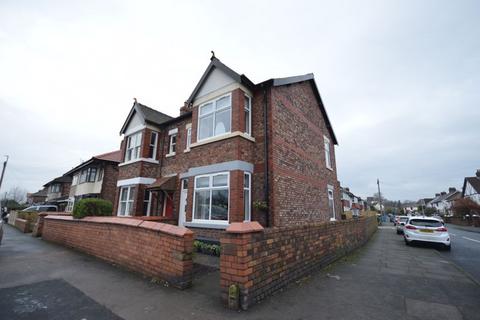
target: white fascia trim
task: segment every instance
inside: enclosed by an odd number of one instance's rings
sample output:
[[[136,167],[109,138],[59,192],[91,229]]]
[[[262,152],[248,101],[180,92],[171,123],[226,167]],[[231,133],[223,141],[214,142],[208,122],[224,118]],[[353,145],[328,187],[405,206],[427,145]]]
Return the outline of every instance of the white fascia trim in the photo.
[[[143,125],[135,126],[137,127],[129,128],[124,134],[124,136],[128,136],[133,134],[146,128],[146,126],[144,123]]]
[[[166,157],[167,158],[172,157],[176,155],[176,152],[174,152],[172,153],[166,154],[165,158]]]
[[[190,227],[195,228],[195,227],[199,228],[218,229],[226,229],[229,225],[229,223],[227,221],[223,222],[218,222],[214,223],[210,222],[202,222],[192,221],[190,222],[184,222],[183,226],[184,225],[186,227]]]
[[[214,99],[231,92],[234,90],[239,88],[243,90],[243,91],[253,97],[253,93],[247,88],[241,84],[236,82],[230,84],[211,92],[206,94],[206,95],[199,97],[198,97],[193,101],[193,105],[196,106],[209,101],[210,100]]]
[[[170,135],[178,133],[178,128],[174,128],[174,129],[169,130],[168,135]]]
[[[140,158],[133,160],[126,162],[125,162],[118,164],[119,167],[142,161],[145,162],[153,163],[155,164],[159,164],[159,160],[156,160],[148,158]]]
[[[192,148],[211,143],[231,138],[239,136],[252,142],[255,142],[255,138],[254,138],[248,134],[238,131],[234,131],[236,132],[229,133],[214,137],[205,139],[198,142],[192,143],[189,148]]]
[[[136,177],[134,178],[126,179],[117,181],[117,187],[128,186],[128,185],[147,184],[151,184],[156,181],[155,180],[154,178],[140,177]]]

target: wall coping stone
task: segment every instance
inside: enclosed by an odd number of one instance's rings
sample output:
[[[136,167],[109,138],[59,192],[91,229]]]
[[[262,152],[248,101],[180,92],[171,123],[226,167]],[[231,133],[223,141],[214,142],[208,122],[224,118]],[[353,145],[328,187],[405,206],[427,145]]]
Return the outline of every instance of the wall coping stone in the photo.
[[[245,233],[260,232],[264,230],[264,228],[256,221],[252,221],[254,222],[241,222],[231,223],[226,230],[227,233]]]
[[[115,217],[93,216],[88,216],[81,219],[76,219],[71,216],[57,215],[52,216],[48,214],[44,219],[55,220],[74,221],[78,222],[95,223],[102,223],[122,225],[126,226],[137,227],[150,230],[157,231],[175,236],[181,237],[187,235],[193,235],[192,231],[186,228],[163,223],[159,222],[149,221],[145,221],[137,219],[131,218]]]

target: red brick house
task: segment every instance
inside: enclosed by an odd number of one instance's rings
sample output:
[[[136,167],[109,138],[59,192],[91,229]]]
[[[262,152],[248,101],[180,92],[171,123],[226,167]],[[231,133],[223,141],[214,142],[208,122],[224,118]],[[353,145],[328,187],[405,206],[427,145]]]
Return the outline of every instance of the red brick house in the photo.
[[[197,85],[180,111],[180,116],[174,118],[135,102],[120,132],[124,138],[121,144],[122,158],[119,168],[115,206],[115,211],[119,216],[136,215],[159,215],[177,219],[179,224],[193,229],[199,236],[214,237],[230,223],[255,220],[266,226],[280,226],[341,218],[340,186],[337,178],[334,146],[337,141],[312,74],[269,80],[255,84],[244,75],[240,75],[225,65],[213,56],[211,61]]]
[[[68,203],[65,212],[72,212],[75,202],[83,198],[99,198],[107,200],[114,203],[115,199],[116,185],[118,177],[118,165],[121,160],[121,151],[117,150],[95,156],[88,160],[82,163],[66,173],[64,175],[71,177],[71,185],[69,193]]]
[[[64,175],[51,180],[43,186],[47,190],[47,194],[45,200],[46,204],[57,205],[59,211],[65,210],[68,201],[68,197],[70,189],[72,178],[68,176]]]

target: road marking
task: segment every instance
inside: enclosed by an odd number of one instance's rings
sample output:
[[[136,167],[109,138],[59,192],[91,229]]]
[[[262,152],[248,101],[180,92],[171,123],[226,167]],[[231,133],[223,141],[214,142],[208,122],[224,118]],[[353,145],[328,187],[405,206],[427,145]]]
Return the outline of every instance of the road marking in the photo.
[[[472,241],[479,243],[480,243],[480,241],[475,239],[473,239],[466,237],[462,237],[462,238]]]

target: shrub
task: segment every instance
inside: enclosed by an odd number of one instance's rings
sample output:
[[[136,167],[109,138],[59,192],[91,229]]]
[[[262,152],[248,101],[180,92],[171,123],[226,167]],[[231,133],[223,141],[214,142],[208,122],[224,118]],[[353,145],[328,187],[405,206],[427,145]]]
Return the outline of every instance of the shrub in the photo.
[[[221,250],[221,249],[220,245],[216,244],[211,244],[196,240],[195,240],[193,245],[196,252],[198,252],[210,255],[216,256],[220,256]]]
[[[38,218],[38,213],[36,212],[27,211],[17,212],[17,218],[24,219],[28,221],[28,223],[32,225],[35,224]]]
[[[480,214],[480,205],[475,202],[469,198],[462,198],[455,201],[452,208],[456,217],[464,217],[468,215]]]
[[[111,202],[103,199],[93,198],[87,198],[79,201],[74,205],[73,213],[73,217],[78,219],[82,218],[86,216],[112,216],[113,206]]]

